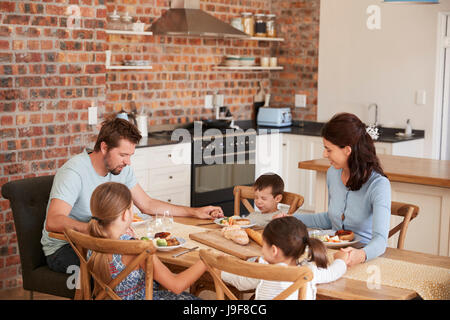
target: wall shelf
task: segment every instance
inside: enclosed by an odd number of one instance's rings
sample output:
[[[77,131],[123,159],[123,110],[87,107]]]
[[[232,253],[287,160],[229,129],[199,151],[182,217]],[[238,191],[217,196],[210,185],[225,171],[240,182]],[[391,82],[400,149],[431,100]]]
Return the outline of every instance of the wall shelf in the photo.
[[[123,30],[106,30],[106,33],[109,34],[114,34],[131,35],[153,35],[153,33],[149,31],[139,32],[135,31]]]
[[[279,38],[263,37],[250,37],[249,40],[264,41],[272,41],[283,42],[284,40],[283,38]]]
[[[253,71],[263,71],[265,70],[270,71],[283,70],[283,66],[271,67],[251,66],[215,66],[214,69],[219,70],[237,70],[246,71],[244,70]]]
[[[144,70],[148,70],[152,69],[152,66],[106,66],[106,69],[113,70],[127,70],[125,69],[134,70],[140,70],[140,69]]]

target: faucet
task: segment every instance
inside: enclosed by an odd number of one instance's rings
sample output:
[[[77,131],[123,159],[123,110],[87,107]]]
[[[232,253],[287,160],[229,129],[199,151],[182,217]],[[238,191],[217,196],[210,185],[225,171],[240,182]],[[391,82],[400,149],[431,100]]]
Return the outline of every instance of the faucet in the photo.
[[[372,124],[376,127],[380,126],[379,125],[378,120],[378,105],[375,103],[373,103],[368,106],[369,111],[371,108],[371,107],[375,106],[375,122]]]

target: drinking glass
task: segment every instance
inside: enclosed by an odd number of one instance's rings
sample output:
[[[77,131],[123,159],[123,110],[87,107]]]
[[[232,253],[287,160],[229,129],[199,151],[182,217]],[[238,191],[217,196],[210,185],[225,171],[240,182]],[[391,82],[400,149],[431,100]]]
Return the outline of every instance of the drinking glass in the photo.
[[[171,211],[167,210],[165,212],[164,210],[163,222],[163,226],[165,230],[163,231],[171,231],[174,223],[173,217],[170,212]]]
[[[162,232],[163,222],[162,215],[157,212],[155,212],[155,214],[151,223],[152,228],[154,233]]]

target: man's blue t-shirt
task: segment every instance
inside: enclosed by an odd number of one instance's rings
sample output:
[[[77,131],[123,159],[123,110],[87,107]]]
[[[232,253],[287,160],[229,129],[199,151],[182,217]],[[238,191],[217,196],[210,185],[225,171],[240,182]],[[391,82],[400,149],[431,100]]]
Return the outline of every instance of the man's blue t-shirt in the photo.
[[[137,180],[131,167],[127,166],[123,168],[119,175],[114,175],[109,173],[105,176],[101,176],[95,171],[90,158],[86,150],[67,161],[56,173],[50,195],[47,211],[51,200],[55,198],[62,200],[72,206],[69,217],[75,220],[83,222],[87,222],[91,219],[90,202],[91,196],[95,188],[101,184],[107,182],[118,182],[124,184],[131,190],[137,184]],[[44,254],[47,256],[52,254],[61,247],[67,243],[67,242],[49,237],[48,233],[45,228],[46,222],[45,222],[42,234],[41,243],[43,247]]]

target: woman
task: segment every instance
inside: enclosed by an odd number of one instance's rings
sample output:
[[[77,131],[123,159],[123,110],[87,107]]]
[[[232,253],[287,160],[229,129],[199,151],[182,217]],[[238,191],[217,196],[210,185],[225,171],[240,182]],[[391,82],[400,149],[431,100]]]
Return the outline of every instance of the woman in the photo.
[[[390,222],[391,192],[390,183],[383,171],[377,158],[374,144],[370,136],[366,131],[366,126],[358,117],[349,113],[341,113],[336,115],[328,122],[324,126],[321,134],[323,138],[324,148],[323,156],[330,160],[331,166],[327,172],[327,184],[329,197],[328,202],[328,212],[313,214],[303,214],[297,213],[293,215],[303,222],[307,227],[338,230],[344,229],[353,231],[365,246],[362,250],[350,247],[341,249],[349,254],[348,261],[349,266],[361,263],[379,256],[385,252],[389,230]]]

